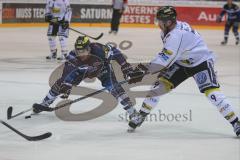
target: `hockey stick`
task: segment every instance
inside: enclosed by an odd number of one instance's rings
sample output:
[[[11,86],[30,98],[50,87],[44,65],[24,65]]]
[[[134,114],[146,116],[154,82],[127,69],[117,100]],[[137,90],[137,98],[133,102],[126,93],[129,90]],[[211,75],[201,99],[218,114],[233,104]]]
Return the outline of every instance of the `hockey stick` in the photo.
[[[41,110],[44,111],[51,112],[62,108],[72,104],[80,101],[84,99],[86,99],[92,96],[100,93],[110,88],[106,87],[102,89],[95,92],[90,93],[83,97],[78,98],[63,104],[55,107],[54,108],[46,107],[42,107]],[[130,80],[126,80],[119,82],[118,85],[121,85],[128,82]],[[30,115],[25,116],[25,119],[31,118],[32,115],[35,115],[35,113],[31,113]]]
[[[68,29],[80,34],[88,37],[95,40],[99,40],[103,35],[103,33],[102,33],[98,36],[97,37],[93,37],[84,33],[74,29],[70,27],[68,27]],[[60,24],[58,25],[62,24],[59,22],[49,21],[56,24]]]
[[[88,37],[95,40],[99,40],[103,35],[103,33],[102,33],[98,36],[97,37],[93,37],[81,32],[70,27],[68,28],[73,31]]]
[[[102,89],[95,92],[90,93],[83,97],[78,98],[69,102],[63,104],[53,108],[52,109],[51,111],[54,111],[64,107],[72,104],[82,100],[88,98],[92,96],[100,93],[110,88],[106,87]],[[119,82],[118,85],[121,85],[126,83],[130,80],[126,80]]]
[[[106,87],[102,89],[88,94],[86,96],[78,98],[69,102],[63,104],[55,107],[54,108],[46,107],[41,108],[42,112],[43,111],[51,112],[59,109],[72,104],[80,101],[84,99],[88,98],[92,96],[100,93],[110,88]],[[9,110],[13,110],[12,109],[11,105],[8,109],[8,113],[9,115],[8,114],[9,119],[16,117],[25,113],[32,110],[32,108],[28,109],[16,114],[17,115],[11,116],[9,113],[10,113]],[[127,83],[130,79],[129,79],[122,81],[117,84],[120,85]],[[32,113],[29,115],[24,117],[27,119],[28,118],[32,118],[30,117],[36,113]],[[150,73],[148,72],[144,74],[144,76]],[[155,74],[159,72],[158,70],[157,72],[151,74]],[[134,77],[137,78],[139,77]]]
[[[47,111],[44,107],[43,110],[44,111],[46,111],[51,112],[59,109],[72,104],[82,100],[88,98],[92,96],[100,93],[108,89],[108,87],[106,87],[102,89],[95,92],[90,93],[83,97],[78,98],[69,102],[63,104],[59,106],[53,108],[49,108],[48,106]],[[12,115],[12,111],[13,109],[11,105],[7,110],[7,119],[11,119],[23,114],[28,112],[32,110],[32,108],[27,109],[14,115]],[[125,80],[118,83],[120,85],[128,82],[130,80]],[[32,115],[34,115],[34,113],[32,113],[24,118],[28,119],[26,118],[31,118]]]
[[[50,107],[46,108],[46,107],[41,108],[43,112],[44,111],[51,112],[59,109],[72,104],[80,101],[84,99],[88,98],[92,96],[100,93],[104,91],[110,89],[107,87],[104,88],[99,90],[88,94],[83,97],[78,98],[76,99],[63,104],[55,107],[53,108],[48,108]],[[117,85],[121,85],[129,82],[131,80],[129,79],[122,81],[117,84]],[[34,114],[29,114],[31,115],[24,117],[26,118],[30,118],[32,117],[30,116]],[[144,74],[144,76],[150,73],[148,72]],[[152,74],[158,73],[160,71],[153,73]],[[142,76],[136,76],[138,77],[134,77],[137,78]]]
[[[0,122],[7,127],[22,137],[29,141],[37,141],[45,139],[51,136],[53,134],[50,132],[48,132],[38,136],[28,136],[22,133],[16,129],[11,126],[7,123],[0,119]]]

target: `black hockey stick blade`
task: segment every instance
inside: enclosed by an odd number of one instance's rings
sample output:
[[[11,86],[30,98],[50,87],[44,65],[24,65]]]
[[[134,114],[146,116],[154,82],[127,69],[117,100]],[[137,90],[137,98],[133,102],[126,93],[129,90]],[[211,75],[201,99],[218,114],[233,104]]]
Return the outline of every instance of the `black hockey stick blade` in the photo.
[[[46,139],[50,137],[51,135],[52,137],[52,133],[50,132],[48,132],[41,135],[37,136],[28,136],[24,135],[27,136],[24,138],[30,141],[38,141]]]
[[[94,38],[93,36],[92,39],[97,40],[98,40],[105,34],[101,33],[98,37]]]
[[[77,30],[70,27],[69,28],[69,29],[75,32],[83,35],[95,40],[99,40],[103,35],[103,34],[102,32],[99,36],[95,37],[91,36]]]
[[[8,120],[19,116],[30,111],[32,111],[32,108],[27,109],[18,113],[14,115],[12,115],[13,108],[10,106],[7,111],[7,118]]]
[[[45,139],[50,137],[52,134],[51,132],[48,132],[41,135],[35,136],[28,136],[22,133],[16,129],[12,127],[12,126],[5,122],[1,120],[0,121],[1,123],[16,133],[22,137],[29,141],[37,141]]]
[[[7,110],[7,118],[8,120],[12,118],[12,114],[13,108],[12,106],[9,106]]]

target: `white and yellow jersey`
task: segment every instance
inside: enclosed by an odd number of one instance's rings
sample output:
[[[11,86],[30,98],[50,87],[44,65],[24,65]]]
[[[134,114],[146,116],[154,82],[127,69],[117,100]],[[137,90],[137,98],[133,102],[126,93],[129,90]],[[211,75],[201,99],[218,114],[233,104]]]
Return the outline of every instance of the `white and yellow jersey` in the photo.
[[[152,63],[161,65],[168,68],[169,67],[174,63],[176,62],[178,64],[182,66],[189,67],[194,67],[205,61],[209,59],[214,59],[214,54],[210,51],[205,43],[199,33],[192,29],[188,23],[177,21],[177,23],[176,27],[167,34],[164,37],[162,32],[162,36],[163,44],[163,50],[150,62]]]
[[[72,13],[69,0],[47,0],[46,4],[45,13],[47,14],[51,14],[52,16],[56,18],[57,17],[59,21],[64,20],[70,22]]]

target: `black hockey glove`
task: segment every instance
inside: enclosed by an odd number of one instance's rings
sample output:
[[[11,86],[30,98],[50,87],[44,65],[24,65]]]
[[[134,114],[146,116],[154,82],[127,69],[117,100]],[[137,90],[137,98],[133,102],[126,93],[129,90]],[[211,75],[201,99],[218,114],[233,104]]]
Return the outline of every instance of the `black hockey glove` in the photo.
[[[129,74],[133,72],[133,68],[132,67],[129,63],[125,63],[125,64],[121,66],[121,70],[123,74],[124,79],[126,79],[130,78]]]
[[[68,29],[69,27],[69,22],[68,21],[65,21],[61,22],[61,25],[63,29]]]
[[[140,63],[141,64],[138,64],[137,68],[138,68],[145,73],[148,72],[148,68],[144,65]]]
[[[45,22],[51,22],[51,21],[53,18],[54,17],[50,14],[46,14],[45,17]]]
[[[144,65],[140,63],[134,70],[133,72],[129,74],[130,80],[127,82],[130,84],[134,83],[141,82],[143,78],[147,72],[148,70]]]
[[[68,83],[63,83],[61,84],[60,93],[64,95],[61,96],[61,98],[66,99],[68,98],[71,92],[72,86],[72,84]]]
[[[130,80],[129,78],[128,84],[137,83],[137,82],[141,82],[145,74],[143,74],[145,73],[138,68],[135,68],[133,72],[129,74]]]

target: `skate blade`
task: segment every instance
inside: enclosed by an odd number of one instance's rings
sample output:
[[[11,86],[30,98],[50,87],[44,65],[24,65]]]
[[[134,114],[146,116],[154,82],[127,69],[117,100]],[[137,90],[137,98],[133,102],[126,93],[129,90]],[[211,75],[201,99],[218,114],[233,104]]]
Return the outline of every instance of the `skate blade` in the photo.
[[[129,127],[127,130],[128,133],[132,133],[135,132],[135,128]]]

